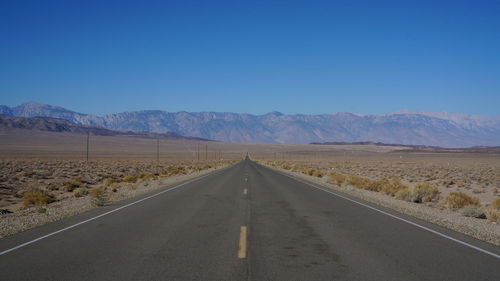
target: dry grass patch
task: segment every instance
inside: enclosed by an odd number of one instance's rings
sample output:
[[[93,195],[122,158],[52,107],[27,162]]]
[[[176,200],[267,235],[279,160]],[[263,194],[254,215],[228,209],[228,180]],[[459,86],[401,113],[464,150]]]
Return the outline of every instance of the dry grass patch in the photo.
[[[67,192],[73,192],[74,189],[79,188],[83,184],[81,180],[79,179],[75,179],[73,180],[64,182],[63,184],[64,188]]]
[[[410,187],[409,189],[411,200],[411,201],[419,203],[436,201],[439,197],[439,191],[437,187],[429,183],[425,182],[420,182],[415,185]]]
[[[467,206],[473,206],[478,207],[480,206],[480,202],[478,198],[471,196],[468,195],[462,192],[451,192],[448,197],[445,198],[444,203],[445,206],[451,209],[459,209],[463,208]]]
[[[99,187],[94,187],[89,190],[89,193],[92,198],[96,198],[104,193],[104,189]]]
[[[425,182],[420,182],[408,188],[403,188],[396,192],[394,196],[398,199],[418,203],[433,202],[439,200],[439,191],[437,187],[429,183]]]
[[[395,195],[398,191],[408,189],[408,186],[405,185],[401,183],[401,182],[399,179],[393,178],[391,181],[384,185],[382,187],[380,191],[381,192],[384,194],[390,195],[391,196],[395,196]]]
[[[134,175],[128,175],[122,178],[123,183],[124,182],[135,183],[139,178],[138,176]]]
[[[139,178],[143,180],[153,180],[157,178],[157,176],[151,173],[143,173],[139,175]]]
[[[396,199],[407,201],[411,201],[410,197],[410,193],[409,188],[403,188],[405,189],[398,190],[394,195]]]
[[[35,206],[39,206],[46,205],[52,202],[53,200],[50,196],[43,192],[38,190],[34,190],[32,191],[28,191],[23,194],[23,203],[24,207],[28,207],[32,205]]]
[[[105,190],[105,189],[98,187],[95,187],[91,188],[89,193],[92,198],[92,203],[96,206],[105,206],[109,201],[109,197]]]
[[[344,175],[339,173],[332,172],[328,175],[330,179],[330,180],[334,182],[337,186],[343,186],[347,179],[348,178]]]
[[[354,186],[355,187],[364,189],[364,188],[368,183],[368,179],[366,178],[360,177],[353,175],[348,175],[346,183],[348,185]]]
[[[500,198],[497,198],[486,210],[486,216],[488,219],[489,220],[493,222],[500,222]]]
[[[75,197],[82,197],[88,195],[89,192],[87,188],[75,188],[73,191],[74,198]]]
[[[102,182],[104,184],[102,185],[109,186],[110,186],[114,184],[120,182],[117,179],[113,178],[104,178]]]

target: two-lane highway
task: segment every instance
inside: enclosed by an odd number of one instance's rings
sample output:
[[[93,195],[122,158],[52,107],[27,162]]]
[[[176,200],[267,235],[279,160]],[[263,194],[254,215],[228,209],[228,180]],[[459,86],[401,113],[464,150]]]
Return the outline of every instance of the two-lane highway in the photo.
[[[0,239],[0,253],[49,234],[49,236],[0,255],[0,280],[500,280],[500,248],[439,227],[388,211],[401,218],[438,231],[440,235],[343,198],[260,165],[247,159],[229,168],[183,184],[169,187],[143,197],[147,199],[134,204],[138,198],[103,208]],[[87,220],[89,221],[50,236],[50,234]],[[93,219],[117,208],[121,209]]]

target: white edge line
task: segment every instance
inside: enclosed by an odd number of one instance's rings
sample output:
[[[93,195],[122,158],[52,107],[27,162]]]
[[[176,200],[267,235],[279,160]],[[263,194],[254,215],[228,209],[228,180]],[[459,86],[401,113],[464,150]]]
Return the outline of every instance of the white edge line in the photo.
[[[357,204],[378,212],[386,215],[401,221],[412,225],[432,233],[455,242],[476,250],[499,259],[500,255],[494,253],[473,245],[463,241],[457,239],[442,233],[427,227],[421,225],[411,221],[389,213],[371,206],[352,199],[347,197],[325,189],[316,186],[312,183],[307,182],[284,173],[280,171],[278,172],[285,176],[310,186],[314,188],[344,199]]]
[[[235,165],[235,164],[225,167],[218,171],[213,172],[187,181],[170,188],[151,195],[141,199],[135,201],[125,205],[88,219],[69,226],[48,234],[42,236],[9,249],[0,252],[0,256],[6,254],[15,250],[34,243],[41,240],[57,234],[73,228],[91,221],[118,211],[122,209],[126,208],[141,202],[155,197],[164,193],[174,190],[183,186],[190,183],[200,180],[211,175],[217,174]]]

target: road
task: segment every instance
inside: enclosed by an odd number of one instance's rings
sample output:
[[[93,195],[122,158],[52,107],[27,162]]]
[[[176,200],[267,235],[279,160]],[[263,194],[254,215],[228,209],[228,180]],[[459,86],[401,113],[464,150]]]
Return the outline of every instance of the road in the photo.
[[[142,197],[142,202],[137,198],[100,208],[8,237],[0,239],[0,253],[49,234],[49,236],[0,255],[0,280],[322,280],[500,280],[500,270],[499,247],[473,239],[464,235],[378,207],[376,208],[440,233],[440,235],[367,207],[374,205],[354,199],[368,206],[361,205],[275,171],[247,159],[225,169],[179,185],[171,186]]]

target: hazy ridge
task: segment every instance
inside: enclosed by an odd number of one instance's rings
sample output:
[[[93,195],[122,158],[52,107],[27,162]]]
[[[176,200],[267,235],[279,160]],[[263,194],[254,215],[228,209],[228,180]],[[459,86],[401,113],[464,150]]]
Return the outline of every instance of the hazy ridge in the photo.
[[[189,137],[183,136],[173,132],[158,133],[152,132],[142,132],[124,131],[112,130],[96,126],[86,125],[80,125],[64,119],[47,117],[17,117],[5,115],[0,115],[0,130],[5,131],[12,129],[32,130],[54,132],[64,133],[85,134],[90,133],[91,135],[104,136],[122,136],[146,138],[177,139],[206,140],[201,138]]]
[[[126,131],[174,132],[179,134],[223,141],[240,142],[287,143],[295,144],[317,142],[359,142],[365,141],[412,145],[423,145],[449,147],[496,146],[500,145],[500,116],[470,115],[457,113],[453,114],[436,112],[411,112],[405,111],[387,114],[364,114],[342,113],[312,115],[298,114],[290,115],[274,112],[263,115],[211,112],[171,112],[156,110],[149,110],[126,112],[101,116],[79,113],[61,107],[31,102],[14,107],[0,106],[0,114],[25,117],[48,117],[64,119],[78,124],[104,127],[108,129]]]

